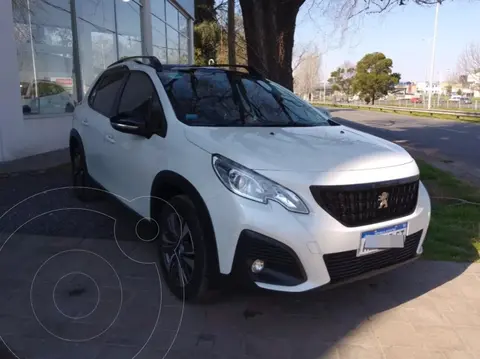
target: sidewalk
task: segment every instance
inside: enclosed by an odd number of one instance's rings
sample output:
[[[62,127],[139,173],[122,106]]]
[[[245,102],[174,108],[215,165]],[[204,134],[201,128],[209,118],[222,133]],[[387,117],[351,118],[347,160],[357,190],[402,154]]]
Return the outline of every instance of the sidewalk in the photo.
[[[5,175],[11,175],[20,172],[39,172],[44,171],[49,168],[56,167],[70,162],[69,152],[68,148],[27,157],[16,160],[0,163],[0,176]]]
[[[480,265],[442,262],[419,261],[383,275],[335,289],[301,294],[274,293],[257,290],[246,292],[231,287],[211,305],[185,305],[172,297],[157,275],[155,244],[134,240],[117,242],[113,239],[92,239],[26,235],[13,235],[0,252],[0,335],[18,358],[121,359],[141,358],[180,358],[263,358],[315,359],[320,358],[480,358]],[[6,349],[0,349],[0,358],[10,358]]]

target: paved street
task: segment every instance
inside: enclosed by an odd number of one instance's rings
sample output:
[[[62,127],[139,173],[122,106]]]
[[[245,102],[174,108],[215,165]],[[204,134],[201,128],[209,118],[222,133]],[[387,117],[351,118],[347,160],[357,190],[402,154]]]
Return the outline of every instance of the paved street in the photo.
[[[137,219],[116,203],[108,200],[93,203],[86,206],[74,199],[68,189],[58,189],[69,185],[69,167],[62,166],[41,173],[21,174],[0,178],[1,213],[16,205],[0,219],[1,241],[6,241],[8,233],[15,232],[2,247],[0,253],[0,335],[15,356],[6,347],[0,348],[0,359],[79,358],[83,359],[162,358],[284,358],[480,358],[480,265],[419,261],[386,274],[336,289],[291,295],[254,290],[242,291],[232,282],[211,305],[185,305],[172,297],[159,279],[155,261],[155,243],[148,243],[138,238],[134,230]]]
[[[480,148],[480,124],[441,120],[372,111],[365,111],[341,109],[331,109],[332,116],[336,117],[341,123],[392,141],[431,158],[435,158],[455,172],[477,178],[480,182],[480,156],[478,152]]]
[[[412,358],[480,358],[480,266],[421,261],[372,279],[328,291],[292,295],[253,291],[244,292],[231,288],[220,294],[214,305],[184,305],[172,297],[159,281],[155,261],[154,245],[140,240],[126,242],[104,239],[35,236],[19,234],[11,237],[0,253],[0,332],[6,344],[18,358],[113,358],[117,359],[142,358],[184,358]],[[14,358],[4,350],[0,358]]]

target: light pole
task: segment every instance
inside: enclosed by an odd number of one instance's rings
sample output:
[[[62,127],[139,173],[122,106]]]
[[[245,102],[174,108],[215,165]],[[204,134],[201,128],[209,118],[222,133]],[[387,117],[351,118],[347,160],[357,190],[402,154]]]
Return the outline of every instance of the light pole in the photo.
[[[324,69],[323,89],[323,103],[325,103],[326,99],[326,87],[327,73],[327,69],[326,65],[325,56],[321,56],[323,57],[322,61],[324,64]]]
[[[428,109],[431,109],[431,105],[433,86],[434,67],[435,61],[436,40],[438,27],[438,17],[441,0],[438,0],[436,6],[435,14],[434,29],[434,33],[432,43],[432,49],[431,64],[430,69],[429,88],[428,105]]]

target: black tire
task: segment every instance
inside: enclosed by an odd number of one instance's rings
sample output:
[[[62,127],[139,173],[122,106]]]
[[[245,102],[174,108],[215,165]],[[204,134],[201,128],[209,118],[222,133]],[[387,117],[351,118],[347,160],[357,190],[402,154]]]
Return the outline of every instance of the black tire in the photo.
[[[96,197],[96,190],[92,188],[90,177],[88,173],[84,152],[80,146],[76,145],[71,148],[71,158],[72,180],[73,191],[75,196],[80,200],[84,202],[88,202],[93,201]]]
[[[179,299],[191,302],[200,302],[204,303],[212,300],[212,292],[209,287],[210,282],[209,273],[210,265],[205,237],[205,231],[199,220],[197,211],[191,200],[186,195],[177,195],[169,200],[170,206],[165,203],[158,217],[160,232],[158,240],[159,250],[159,261],[163,277],[172,293]]]

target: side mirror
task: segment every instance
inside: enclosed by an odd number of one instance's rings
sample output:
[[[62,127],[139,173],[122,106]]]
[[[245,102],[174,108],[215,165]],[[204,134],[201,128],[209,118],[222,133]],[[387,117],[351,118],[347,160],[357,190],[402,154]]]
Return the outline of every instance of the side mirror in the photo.
[[[151,131],[146,127],[146,123],[143,119],[133,118],[124,118],[120,119],[114,118],[111,121],[111,126],[116,130],[120,132],[132,134],[142,136],[148,138],[150,138],[152,135]]]

